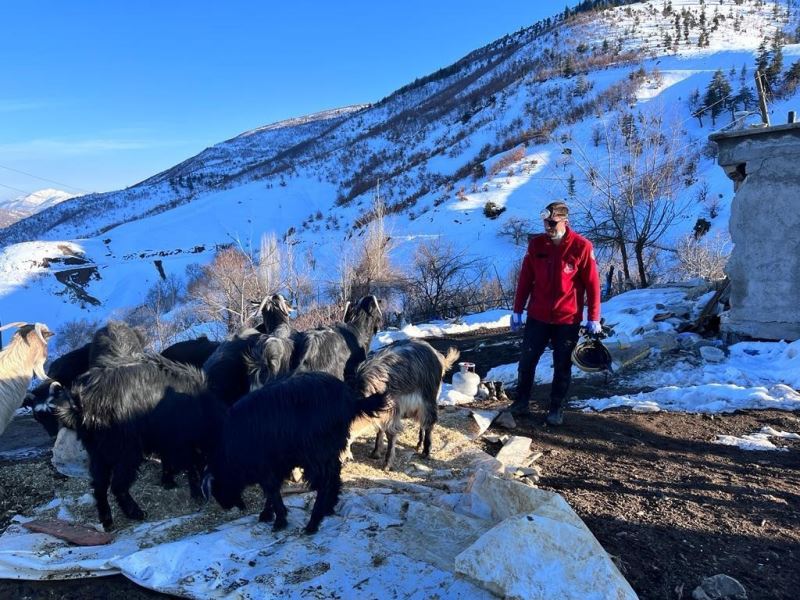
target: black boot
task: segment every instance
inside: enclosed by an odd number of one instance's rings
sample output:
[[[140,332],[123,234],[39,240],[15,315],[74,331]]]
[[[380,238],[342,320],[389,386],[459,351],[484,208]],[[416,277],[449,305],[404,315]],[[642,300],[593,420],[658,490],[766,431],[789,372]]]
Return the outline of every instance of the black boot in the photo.
[[[529,403],[528,399],[517,396],[517,398],[506,410],[515,416],[521,416],[530,415]],[[504,396],[508,401],[508,398],[503,391]]]
[[[552,398],[550,404],[549,412],[546,418],[546,424],[553,426],[559,426],[563,424],[563,400]]]

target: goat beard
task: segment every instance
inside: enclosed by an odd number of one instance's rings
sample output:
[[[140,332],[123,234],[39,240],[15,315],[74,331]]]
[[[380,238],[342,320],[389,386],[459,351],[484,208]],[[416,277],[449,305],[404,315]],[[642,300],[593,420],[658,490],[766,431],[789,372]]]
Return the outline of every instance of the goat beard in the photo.
[[[43,381],[49,378],[48,377],[44,369],[44,359],[40,360],[42,361],[37,361],[34,365],[33,371],[37,378]]]

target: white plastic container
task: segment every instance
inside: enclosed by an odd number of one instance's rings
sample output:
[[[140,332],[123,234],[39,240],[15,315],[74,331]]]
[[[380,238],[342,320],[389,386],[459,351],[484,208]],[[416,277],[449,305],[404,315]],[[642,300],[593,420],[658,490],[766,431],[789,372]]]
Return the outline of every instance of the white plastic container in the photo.
[[[477,394],[480,381],[480,376],[475,371],[475,364],[470,362],[459,362],[460,371],[454,374],[452,378],[452,385],[455,390],[465,395],[473,397]]]

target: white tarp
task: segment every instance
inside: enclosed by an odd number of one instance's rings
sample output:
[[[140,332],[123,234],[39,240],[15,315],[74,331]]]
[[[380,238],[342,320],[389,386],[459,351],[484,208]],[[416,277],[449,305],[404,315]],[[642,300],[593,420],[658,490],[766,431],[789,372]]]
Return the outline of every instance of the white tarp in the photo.
[[[117,532],[116,540],[108,546],[78,548],[47,535],[28,532],[19,523],[28,518],[19,516],[0,538],[0,579],[63,579],[120,573],[144,587],[188,598],[304,598],[310,597],[453,598],[491,598],[494,594],[523,598],[584,598],[583,592],[591,588],[598,598],[637,598],[585,525],[560,496],[478,471],[463,493],[446,493],[429,487],[404,485],[364,490],[351,488],[344,493],[335,515],[324,520],[319,532],[312,537],[302,534],[312,493],[286,497],[290,528],[275,534],[254,515],[238,518],[206,532],[171,539],[170,530],[179,531],[196,515],[143,524]],[[517,569],[521,557],[512,551],[533,534],[541,548],[535,558],[549,565],[545,571],[534,566],[531,557],[524,559],[524,569]],[[512,526],[520,519],[535,524],[523,529]],[[557,581],[557,573],[565,573],[569,581]],[[547,548],[557,548],[557,552],[547,555]],[[67,507],[60,516],[69,517]]]

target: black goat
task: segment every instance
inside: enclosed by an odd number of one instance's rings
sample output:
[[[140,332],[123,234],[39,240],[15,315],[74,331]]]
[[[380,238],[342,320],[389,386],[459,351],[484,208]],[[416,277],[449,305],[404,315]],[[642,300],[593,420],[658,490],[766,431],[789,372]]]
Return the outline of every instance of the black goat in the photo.
[[[49,378],[26,395],[24,405],[32,407],[34,417],[51,436],[56,436],[59,428],[59,421],[53,410],[51,394],[51,383],[56,382],[68,390],[75,379],[89,369],[91,342],[54,360],[48,369]],[[200,368],[218,346],[219,342],[213,342],[204,336],[197,339],[177,343],[165,349],[161,355],[175,362],[194,366]],[[140,353],[143,347],[141,338],[134,334],[137,340],[130,349]],[[107,344],[108,328],[99,335],[102,346]],[[103,349],[95,349],[95,355],[102,354]],[[117,327],[121,333],[121,328]]]
[[[35,420],[41,424],[50,436],[57,435],[59,427],[58,419],[52,410],[52,406],[48,402],[52,382],[57,382],[61,385],[68,388],[76,378],[88,369],[90,348],[92,344],[85,344],[84,346],[63,355],[53,361],[48,368],[48,378],[32,390],[27,393],[23,405],[32,408]]]
[[[349,450],[350,442],[357,437],[362,430],[371,425],[378,428],[372,457],[379,458],[383,433],[387,436],[388,446],[383,469],[391,470],[395,455],[396,436],[403,431],[402,418],[414,418],[420,426],[417,448],[426,459],[430,454],[431,432],[438,419],[437,401],[443,376],[459,358],[458,350],[451,347],[445,357],[423,340],[404,340],[383,348],[370,357],[359,366],[352,385],[361,395],[383,394],[386,398],[386,409],[373,419],[358,419],[353,425],[351,439],[348,444],[347,456],[352,457]]]
[[[145,350],[146,340],[142,332],[120,321],[109,321],[107,325],[97,330],[94,335],[89,350],[89,367],[101,366],[104,360],[113,361],[118,358],[127,358],[142,354]]]
[[[292,309],[286,299],[280,294],[274,294],[264,298],[258,308],[262,316],[262,323],[258,325],[255,329],[264,334],[271,335],[280,325],[289,325],[289,316]]]
[[[250,389],[249,367],[247,357],[253,354],[253,348],[260,339],[268,337],[251,328],[247,328],[220,344],[203,365],[203,370],[206,374],[209,388],[218,398],[230,406],[247,393]]]
[[[382,314],[377,298],[373,295],[362,298],[354,308],[347,323],[339,323],[332,327],[320,328],[299,333],[296,338],[292,367],[296,371],[320,371],[329,373],[343,380],[351,379],[357,368],[366,358],[372,338],[379,328],[382,318]]]
[[[219,346],[220,342],[210,341],[205,335],[198,338],[175,343],[163,350],[160,354],[166,358],[175,362],[194,366],[201,369],[208,359]]]
[[[142,520],[145,515],[130,494],[130,488],[135,480],[138,467],[148,454],[161,456],[165,474],[163,482],[168,483],[172,473],[187,469],[193,497],[199,495],[199,472],[219,431],[226,409],[208,390],[203,373],[194,367],[179,364],[158,355],[120,356],[120,349],[114,347],[112,333],[108,346],[112,351],[102,356],[102,367],[94,367],[74,381],[71,391],[64,390],[56,402],[58,416],[65,425],[76,430],[89,455],[93,490],[101,523],[107,530],[113,524],[108,498],[108,484],[127,518]],[[122,333],[120,343],[124,346],[127,342],[127,333]]]
[[[280,493],[281,485],[295,467],[301,467],[310,486],[317,494],[310,519],[305,529],[308,534],[316,532],[323,517],[332,514],[341,490],[341,466],[340,455],[345,448],[351,423],[357,416],[372,415],[383,408],[385,400],[379,394],[365,399],[358,396],[343,382],[326,373],[302,373],[272,382],[242,398],[230,410],[223,427],[219,445],[212,456],[203,483],[203,494],[208,498],[212,495],[223,508],[245,507],[241,494],[246,485],[260,484],[265,496],[265,505],[258,519],[265,522],[275,520],[273,531],[285,528],[287,511]]]

